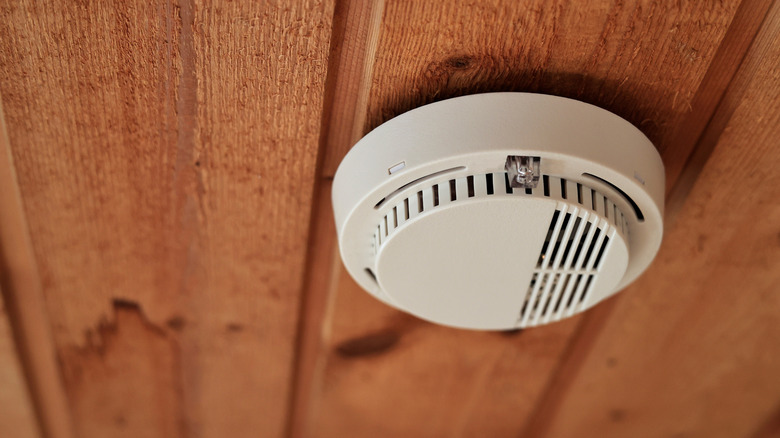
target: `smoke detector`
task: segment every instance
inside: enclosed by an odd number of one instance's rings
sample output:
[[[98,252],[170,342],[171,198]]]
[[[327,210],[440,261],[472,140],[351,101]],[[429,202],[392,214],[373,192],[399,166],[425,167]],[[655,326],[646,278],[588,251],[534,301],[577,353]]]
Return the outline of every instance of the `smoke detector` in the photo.
[[[366,291],[387,304],[433,322],[454,327],[489,330],[521,328],[553,322],[585,310],[627,286],[649,266],[661,243],[665,168],[653,144],[633,125],[608,111],[576,100],[531,93],[488,93],[454,98],[414,109],[379,126],[359,141],[345,157],[334,177],[332,197],[340,251],[347,271]]]

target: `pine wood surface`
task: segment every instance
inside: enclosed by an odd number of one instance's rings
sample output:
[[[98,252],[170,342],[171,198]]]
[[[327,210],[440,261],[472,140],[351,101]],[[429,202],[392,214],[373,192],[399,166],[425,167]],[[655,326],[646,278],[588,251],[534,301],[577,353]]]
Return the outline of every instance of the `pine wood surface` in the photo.
[[[27,219],[23,209],[21,197],[17,183],[17,173],[13,162],[2,105],[0,101],[0,294],[4,311],[4,320],[8,327],[8,343],[13,339],[14,348],[6,348],[3,369],[4,375],[19,379],[23,374],[25,385],[18,381],[9,381],[6,395],[0,410],[12,413],[21,411],[31,402],[38,424],[38,430],[46,437],[68,438],[72,436],[72,425],[68,411],[67,400],[43,296],[41,281],[31,243]],[[22,373],[14,371],[15,363],[20,364]],[[26,388],[26,392],[19,392],[19,388]]]
[[[281,436],[285,425],[306,244],[333,8],[332,2],[306,1],[289,5],[257,2],[165,3],[139,1],[118,3],[32,2],[4,6],[0,40],[0,87],[20,188],[77,436]]]
[[[780,186],[778,136],[780,132],[780,71],[776,68],[780,53],[780,7],[775,4],[735,80],[748,83],[712,154],[693,187],[672,229],[668,231],[656,262],[637,283],[632,293],[622,296],[574,382],[565,395],[544,437],[593,436],[696,436],[719,437],[752,436],[755,430],[775,415],[780,399],[780,381],[776,376],[780,365],[780,297],[777,286],[780,279]],[[741,179],[724,185],[723,174],[739,167]]]
[[[40,437],[37,420],[35,416],[34,409],[23,374],[22,365],[15,349],[13,335],[5,306],[0,295],[0,389],[0,436],[11,436],[21,438],[31,438]]]
[[[778,4],[770,0],[713,2],[623,1],[410,1],[304,0],[292,2],[174,1],[163,3],[142,1],[17,3],[0,6],[0,88],[7,134],[1,150],[11,159],[0,163],[0,271],[10,332],[0,332],[0,373],[17,389],[0,392],[0,411],[12,401],[19,410],[0,413],[0,436],[5,418],[34,418],[44,437],[399,436],[770,436],[777,431],[780,307],[776,292],[778,265],[777,241],[778,135]],[[503,333],[474,332],[438,327],[388,308],[358,288],[339,264],[330,206],[330,181],[342,157],[365,132],[394,116],[421,105],[454,96],[489,91],[532,91],[572,97],[609,109],[634,123],[657,145],[667,168],[667,232],[661,254],[646,275],[624,292],[582,315],[541,328]]]

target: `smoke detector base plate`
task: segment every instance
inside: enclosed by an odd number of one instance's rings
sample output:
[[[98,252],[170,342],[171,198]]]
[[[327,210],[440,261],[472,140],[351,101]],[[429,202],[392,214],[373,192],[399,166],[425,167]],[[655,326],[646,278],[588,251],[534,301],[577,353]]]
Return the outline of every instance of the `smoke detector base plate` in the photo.
[[[381,125],[358,142],[342,161],[333,182],[333,204],[342,258],[349,273],[368,292],[388,304],[432,322],[460,328],[503,330],[533,326],[555,321],[583,311],[628,285],[650,264],[660,245],[662,230],[664,168],[656,149],[638,129],[612,113],[579,101],[532,93],[490,93],[450,99],[412,110]]]

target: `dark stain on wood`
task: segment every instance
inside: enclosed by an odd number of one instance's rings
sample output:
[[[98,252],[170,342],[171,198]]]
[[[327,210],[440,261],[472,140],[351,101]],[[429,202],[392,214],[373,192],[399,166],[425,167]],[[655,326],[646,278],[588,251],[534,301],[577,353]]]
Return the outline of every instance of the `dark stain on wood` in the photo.
[[[473,63],[473,58],[470,56],[455,56],[457,57],[452,57],[444,61],[442,64],[454,70],[463,70],[469,68]]]
[[[243,325],[236,323],[228,323],[226,326],[226,330],[233,333],[240,332],[244,330],[244,329]]]
[[[490,54],[472,54],[446,58],[430,62],[414,81],[413,92],[391,96],[393,100],[380,103],[375,110],[370,112],[366,124],[366,132],[390,119],[420,106],[451,98],[480,93],[499,92],[527,92],[547,94],[575,99],[601,107],[624,118],[639,128],[661,150],[668,145],[659,143],[665,131],[656,121],[659,111],[665,114],[673,112],[672,107],[660,109],[649,105],[633,94],[625,91],[642,87],[641,78],[627,78],[623,81],[611,80],[577,72],[526,70],[513,66],[511,60]]]
[[[115,298],[112,302],[115,312],[121,309],[138,312],[142,312],[139,303],[135,301],[123,298]]]
[[[609,413],[609,417],[611,421],[616,423],[621,422],[625,419],[626,413],[624,410],[620,409],[612,409]]]
[[[166,321],[166,326],[175,331],[180,331],[186,326],[186,322],[185,318],[179,315],[177,315],[170,318]]]
[[[180,354],[177,338],[171,331],[184,326],[185,318],[174,316],[159,326],[149,321],[139,303],[125,298],[113,299],[113,314],[101,319],[96,326],[88,331],[84,346],[65,346],[58,350],[63,378],[73,411],[78,418],[85,418],[88,414],[89,421],[77,422],[76,426],[76,436],[100,436],[95,431],[101,428],[105,430],[138,430],[148,424],[154,424],[159,428],[161,436],[184,436],[181,405]]]
[[[346,340],[338,344],[335,348],[336,352],[342,357],[347,358],[354,358],[379,355],[388,351],[394,347],[399,341],[401,337],[400,333],[392,330],[384,330],[360,337]]]
[[[149,321],[138,302],[123,298],[116,298],[112,301],[113,311],[113,316],[110,320],[104,317],[98,323],[96,327],[85,331],[85,344],[81,346],[72,346],[63,350],[65,355],[77,355],[85,357],[95,354],[103,358],[113,341],[121,336],[120,330],[122,325],[132,325],[147,333],[153,337],[167,342],[167,331],[161,326],[156,325]],[[165,322],[168,327],[184,324],[183,318],[175,317]]]

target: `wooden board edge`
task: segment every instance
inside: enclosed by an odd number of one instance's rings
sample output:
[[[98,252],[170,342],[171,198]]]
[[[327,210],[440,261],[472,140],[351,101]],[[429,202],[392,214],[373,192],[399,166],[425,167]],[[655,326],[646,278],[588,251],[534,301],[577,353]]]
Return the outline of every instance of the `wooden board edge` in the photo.
[[[695,147],[688,156],[684,166],[676,178],[674,185],[667,190],[667,197],[666,204],[667,214],[665,219],[666,227],[671,228],[676,218],[676,214],[682,207],[706,163],[713,152],[723,132],[751,82],[762,57],[762,53],[772,41],[771,34],[780,28],[780,2],[770,2],[762,19],[742,59],[742,63],[730,82],[713,114]],[[735,22],[732,27],[739,24]]]
[[[315,193],[315,204],[312,210],[312,228],[310,232],[310,243],[306,266],[304,288],[302,297],[296,345],[296,356],[288,410],[287,437],[308,437],[307,428],[318,383],[324,358],[323,351],[325,341],[323,337],[335,289],[332,285],[337,276],[338,258],[335,237],[335,227],[330,207],[330,182],[324,182]]]
[[[780,405],[778,405],[771,415],[762,422],[757,429],[751,436],[751,438],[777,438],[780,434]]]
[[[752,77],[756,62],[751,60],[751,54],[772,40],[766,33],[768,27],[767,23],[778,21],[780,14],[780,3],[769,1],[763,15],[760,18],[758,26],[751,26],[741,21],[748,18],[757,19],[754,15],[738,11],[737,16],[742,18],[731,23],[724,40],[740,39],[730,34],[735,33],[754,32],[753,35],[741,36],[751,42],[744,49],[744,54],[738,57],[740,64],[723,91],[716,105],[712,107],[708,121],[680,172],[675,175],[667,190],[665,220],[665,228],[670,230],[690,191],[712,152],[719,138]],[[578,376],[591,348],[596,342],[621,297],[617,295],[585,315],[568,346],[562,355],[561,360],[527,425],[519,436],[526,437],[543,437],[548,435],[551,424],[555,421],[559,409],[569,389]],[[719,62],[724,62],[724,56],[717,55],[707,72],[720,68]],[[760,1],[745,0],[740,5],[740,10],[753,7]],[[703,81],[702,86],[711,85],[711,82]]]
[[[328,119],[323,126],[324,141],[321,152],[325,156],[321,172],[324,177],[333,177],[340,162],[353,145],[364,135],[368,111],[368,103],[384,11],[385,0],[364,2],[353,0],[338,1],[334,15],[334,28],[332,33],[331,54],[328,75],[332,80],[328,89],[332,96],[326,111]]]
[[[48,316],[46,311],[41,282],[19,189],[2,107],[0,100],[0,284],[16,346],[42,436],[49,438],[72,438],[73,430],[66,394],[62,380]]]
[[[328,314],[335,295],[339,261],[332,208],[330,203],[331,181],[339,162],[349,149],[363,134],[375,54],[385,1],[369,2],[345,0],[335,4],[321,125],[314,193],[312,201],[308,251],[304,273],[305,277],[299,313],[296,346],[285,436],[294,437],[305,437],[311,416],[323,365],[324,334],[328,326]]]
[[[731,85],[766,17],[773,0],[742,0],[724,37],[719,46],[703,79],[691,103],[690,112],[673,134],[670,149],[663,151],[664,161],[667,165],[666,172],[666,191],[667,197],[679,183],[689,169],[692,158],[701,147],[703,135],[712,133],[712,126],[715,116],[722,105]]]

